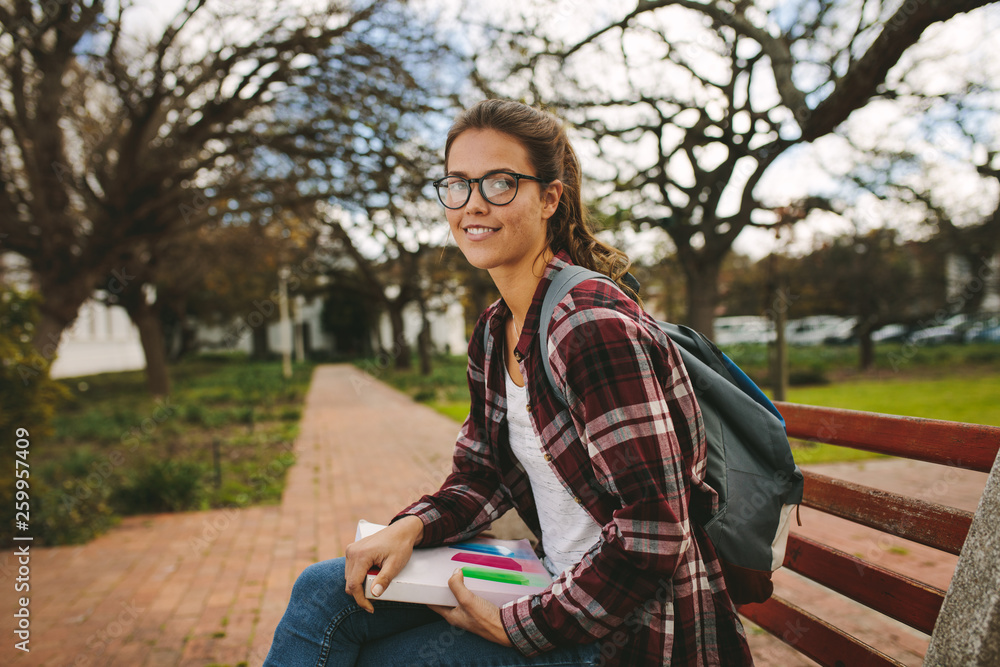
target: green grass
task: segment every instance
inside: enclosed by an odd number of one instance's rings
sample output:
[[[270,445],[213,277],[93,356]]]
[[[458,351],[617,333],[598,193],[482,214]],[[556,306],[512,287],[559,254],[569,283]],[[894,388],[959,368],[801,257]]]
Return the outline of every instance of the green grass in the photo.
[[[172,386],[170,397],[161,400],[150,398],[142,371],[95,375],[64,380],[70,397],[60,406],[52,423],[53,436],[46,441],[44,462],[32,468],[32,526],[39,541],[49,544],[81,543],[99,534],[128,514],[240,506],[280,501],[287,469],[294,463],[292,444],[297,432],[303,401],[314,367],[311,363],[296,365],[292,379],[284,379],[279,362],[252,362],[241,356],[194,358],[169,367]]]
[[[788,393],[789,402],[884,413],[1000,426],[1000,373],[992,375],[977,374],[971,377],[949,377],[934,379],[906,379],[894,376],[890,379],[848,381],[823,386],[791,388]],[[800,464],[821,463],[878,457],[879,455],[853,449],[824,444],[793,442],[795,460]]]
[[[1000,426],[1000,368],[996,374],[967,377],[949,377],[937,379],[897,379],[848,381],[819,387],[792,387],[787,394],[790,402],[894,414]]]
[[[916,346],[905,344],[890,344],[876,345],[873,371],[883,377],[909,377],[914,374],[939,372],[952,373],[959,368],[981,369],[990,367],[1000,373],[1000,346],[989,342],[965,345]],[[800,378],[800,384],[814,384],[834,381],[846,373],[850,375],[858,366],[858,348],[854,346],[806,346],[788,348],[789,366],[792,384],[796,384],[796,378]],[[748,344],[721,348],[728,355],[762,386],[768,382],[768,347],[761,344]]]
[[[457,401],[449,402],[433,401],[428,403],[428,406],[440,413],[460,423],[463,423],[469,412],[469,401]]]

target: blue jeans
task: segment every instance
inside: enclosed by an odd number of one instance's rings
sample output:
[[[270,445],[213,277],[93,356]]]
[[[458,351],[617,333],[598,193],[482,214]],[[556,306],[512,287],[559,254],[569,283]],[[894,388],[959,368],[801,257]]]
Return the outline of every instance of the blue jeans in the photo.
[[[273,642],[263,667],[320,667],[350,665],[378,667],[409,666],[504,667],[526,665],[569,666],[591,666],[599,658],[598,644],[564,647],[534,658],[523,657],[515,648],[502,646],[450,625],[437,614],[423,605],[374,600],[374,615],[364,611],[345,591],[345,559],[339,558],[310,565],[297,579],[286,611],[275,632]]]

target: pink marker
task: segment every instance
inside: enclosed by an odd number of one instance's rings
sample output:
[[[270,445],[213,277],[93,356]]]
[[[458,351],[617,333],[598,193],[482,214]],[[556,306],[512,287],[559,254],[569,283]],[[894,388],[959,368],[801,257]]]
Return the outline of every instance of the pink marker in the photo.
[[[512,559],[503,557],[472,553],[459,553],[452,557],[452,560],[477,565],[492,567],[500,569],[519,571],[523,569],[520,563]]]

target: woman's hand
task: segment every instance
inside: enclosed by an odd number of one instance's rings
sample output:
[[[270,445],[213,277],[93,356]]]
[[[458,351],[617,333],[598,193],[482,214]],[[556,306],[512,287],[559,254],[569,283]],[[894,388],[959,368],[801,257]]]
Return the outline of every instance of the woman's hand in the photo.
[[[462,571],[459,567],[449,579],[449,586],[458,601],[458,606],[454,607],[426,605],[439,614],[453,626],[461,628],[500,645],[513,647],[503,627],[499,608],[493,604],[471,592],[465,585]]]
[[[346,563],[345,575],[346,581],[345,591],[354,598],[359,606],[370,613],[374,612],[374,607],[370,600],[365,597],[364,586],[368,571],[373,567],[381,568],[372,585],[372,594],[377,598],[410,559],[415,544],[419,542],[423,534],[423,522],[417,516],[406,516],[374,534],[348,545],[345,551]]]

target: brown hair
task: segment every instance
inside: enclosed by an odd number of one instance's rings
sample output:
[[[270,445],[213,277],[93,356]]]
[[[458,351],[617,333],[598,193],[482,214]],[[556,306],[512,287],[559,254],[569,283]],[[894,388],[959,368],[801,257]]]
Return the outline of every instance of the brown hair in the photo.
[[[637,293],[622,280],[632,263],[624,252],[597,239],[590,228],[588,211],[582,200],[580,164],[561,122],[549,113],[512,100],[488,99],[475,104],[457,117],[448,133],[445,151],[446,166],[452,144],[461,133],[471,129],[491,129],[511,136],[525,148],[538,177],[546,183],[559,179],[564,186],[556,213],[548,220],[546,241],[553,251],[566,250],[574,263],[610,276],[630,297],[637,298]]]

